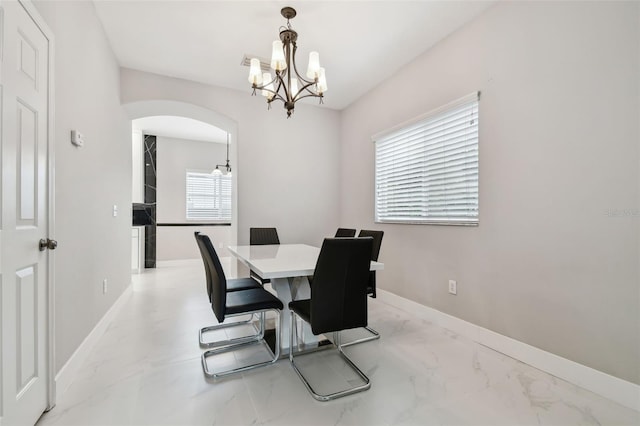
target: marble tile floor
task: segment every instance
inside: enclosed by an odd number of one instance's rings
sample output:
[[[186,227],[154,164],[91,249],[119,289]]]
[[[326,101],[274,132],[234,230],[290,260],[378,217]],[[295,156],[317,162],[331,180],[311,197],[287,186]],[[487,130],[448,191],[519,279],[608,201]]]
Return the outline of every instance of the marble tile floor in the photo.
[[[376,300],[369,299],[370,325],[381,333],[382,339],[345,348],[346,352],[371,380],[371,390],[326,403],[314,400],[287,361],[282,359],[274,365],[215,381],[205,379],[200,365],[199,328],[216,323],[206,296],[203,267],[200,261],[190,261],[178,266],[162,266],[133,277],[133,292],[90,355],[67,392],[59,397],[56,407],[40,419],[38,425],[416,425],[640,425],[640,414],[594,394]],[[329,387],[352,379],[328,350],[300,358],[300,365],[316,383]],[[264,356],[264,350],[257,347],[226,354],[212,360],[211,368],[223,367],[237,361]],[[226,259],[225,268],[233,276],[230,260]]]

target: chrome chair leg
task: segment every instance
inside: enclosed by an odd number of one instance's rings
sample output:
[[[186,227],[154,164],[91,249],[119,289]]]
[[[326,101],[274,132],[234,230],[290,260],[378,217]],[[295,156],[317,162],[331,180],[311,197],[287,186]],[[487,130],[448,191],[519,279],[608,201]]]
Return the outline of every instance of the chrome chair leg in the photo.
[[[346,347],[357,344],[374,340],[380,339],[380,335],[377,331],[372,328],[368,326],[363,328],[366,330],[373,335],[372,336],[366,337],[361,338],[350,342],[345,343],[340,346],[345,347]]]
[[[199,330],[199,346],[204,349],[225,346],[245,341],[252,341],[261,339],[264,334],[264,326],[261,324],[257,329],[254,320],[255,314],[251,314],[250,318],[244,321],[240,321],[226,324],[221,324],[205,327]],[[205,333],[229,328],[237,327],[244,325],[250,325],[255,329],[256,334],[233,339],[214,341],[205,341],[204,336]],[[258,322],[261,321],[259,316]]]
[[[294,360],[293,342],[294,330],[293,326],[295,313],[291,310],[290,323],[290,329],[289,338],[290,346],[289,359],[292,366],[308,390],[316,400],[323,401],[328,401],[349,395],[369,389],[371,385],[369,379],[351,360],[344,352],[342,349],[345,346],[340,344],[340,331],[334,332],[334,344],[337,348],[340,356],[359,376],[364,382],[364,384],[340,391],[328,394],[319,394],[316,392],[297,366]]]
[[[260,312],[261,333],[262,337],[258,340],[246,341],[242,341],[239,339],[235,339],[236,343],[223,347],[206,351],[202,354],[201,359],[202,366],[205,376],[211,378],[216,379],[237,373],[265,366],[273,364],[279,359],[280,353],[280,335],[282,327],[282,320],[280,311],[274,309],[277,315],[275,353],[271,349],[267,343],[263,338],[264,334],[265,311]],[[206,360],[210,357],[237,349],[241,347],[249,346],[256,344],[264,344],[268,351],[273,356],[270,360],[219,372],[212,372],[208,367]]]

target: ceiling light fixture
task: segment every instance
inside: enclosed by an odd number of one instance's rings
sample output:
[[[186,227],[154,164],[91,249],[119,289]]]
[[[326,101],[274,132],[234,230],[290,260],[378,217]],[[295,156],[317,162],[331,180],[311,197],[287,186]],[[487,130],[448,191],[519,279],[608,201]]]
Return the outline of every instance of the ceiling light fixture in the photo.
[[[292,115],[296,101],[308,97],[318,97],[321,105],[323,101],[323,95],[328,90],[325,74],[325,69],[320,67],[319,56],[318,52],[310,52],[306,79],[300,75],[297,69],[295,58],[297,47],[296,41],[298,36],[297,32],[293,30],[289,21],[296,16],[296,11],[291,7],[285,7],[280,10],[282,15],[287,21],[287,27],[281,27],[280,40],[273,41],[272,48],[271,68],[275,71],[275,79],[270,72],[262,72],[259,59],[251,58],[248,82],[252,84],[253,91],[252,95],[256,95],[256,90],[261,90],[261,94],[267,98],[269,110],[273,100],[277,99],[282,101],[287,112],[287,119]]]
[[[228,177],[231,177],[231,167],[229,161],[229,133],[227,133],[226,155],[226,164],[222,165],[220,164],[216,165],[215,169],[211,172],[212,174],[217,175],[222,175],[222,172],[219,167],[223,167],[226,168]]]

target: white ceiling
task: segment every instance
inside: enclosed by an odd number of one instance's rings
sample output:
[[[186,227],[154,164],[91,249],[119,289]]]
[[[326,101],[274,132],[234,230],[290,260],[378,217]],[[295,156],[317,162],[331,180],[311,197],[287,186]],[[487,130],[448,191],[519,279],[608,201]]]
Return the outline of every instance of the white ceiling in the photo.
[[[321,65],[326,68],[328,87],[324,102],[327,107],[338,109],[344,108],[406,64],[489,7],[496,0],[400,1],[309,1],[248,1],[126,0],[120,1],[94,0],[95,7],[120,66],[245,91],[249,97],[251,89],[247,80],[248,68],[240,65],[244,53],[270,59],[272,41],[277,40],[280,27],[287,23],[279,13],[283,6],[294,6],[298,14],[290,23],[298,33],[298,68],[305,73],[310,50],[320,52]]]
[[[132,128],[147,134],[172,138],[209,142],[226,143],[227,132],[221,129],[206,123],[188,118],[175,116],[150,116],[132,120]]]

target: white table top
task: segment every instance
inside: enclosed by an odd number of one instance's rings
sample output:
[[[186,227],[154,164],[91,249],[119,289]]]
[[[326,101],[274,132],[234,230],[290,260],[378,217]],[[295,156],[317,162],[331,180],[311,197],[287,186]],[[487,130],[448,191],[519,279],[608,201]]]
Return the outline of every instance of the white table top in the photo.
[[[228,246],[229,251],[252,270],[257,273],[260,277],[267,279],[276,278],[284,278],[313,275],[319,253],[320,253],[320,248],[302,244],[282,244],[280,245],[262,245]],[[371,261],[371,270],[380,270],[384,269],[384,264],[379,262]]]

